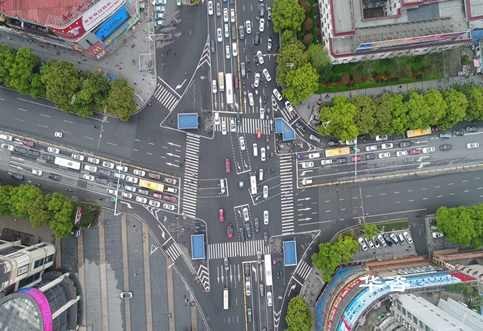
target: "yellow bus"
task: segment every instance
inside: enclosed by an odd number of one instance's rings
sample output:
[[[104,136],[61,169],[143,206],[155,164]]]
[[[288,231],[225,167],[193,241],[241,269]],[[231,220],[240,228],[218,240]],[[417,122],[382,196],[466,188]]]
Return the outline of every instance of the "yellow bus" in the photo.
[[[328,157],[332,157],[339,156],[348,155],[352,152],[351,151],[350,147],[340,147],[338,148],[330,148],[325,150],[325,156]]]
[[[428,128],[418,129],[408,130],[406,133],[407,137],[409,138],[413,138],[422,136],[429,135],[433,132],[432,131],[430,127],[426,127]]]
[[[144,179],[140,179],[138,184],[140,187],[149,189],[155,191],[159,192],[163,192],[164,190],[164,185],[160,183],[155,182],[146,180]]]

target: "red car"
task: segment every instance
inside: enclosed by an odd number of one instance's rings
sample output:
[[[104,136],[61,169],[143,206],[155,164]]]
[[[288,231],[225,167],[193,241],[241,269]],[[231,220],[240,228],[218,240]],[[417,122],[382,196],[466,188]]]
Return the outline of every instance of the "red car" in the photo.
[[[177,201],[176,197],[167,195],[165,195],[164,194],[163,199],[172,203],[176,203]]]
[[[409,150],[409,154],[412,155],[417,155],[422,153],[423,152],[419,149],[417,148],[413,148]]]
[[[226,160],[225,158],[225,170],[227,175],[230,175],[231,171],[231,160],[227,158]]]
[[[158,193],[153,193],[153,197],[158,199],[162,199],[163,197],[163,195]]]
[[[227,225],[226,234],[228,239],[232,239],[234,235],[233,225],[231,223]]]
[[[362,156],[360,155],[356,155],[358,156],[352,156],[352,162],[360,162],[362,160]]]
[[[261,134],[262,136],[261,132],[262,131],[258,128],[256,128],[256,137],[257,139],[261,139]]]
[[[224,209],[222,208],[220,208],[218,212],[218,218],[220,223],[223,223],[225,219],[224,214]]]

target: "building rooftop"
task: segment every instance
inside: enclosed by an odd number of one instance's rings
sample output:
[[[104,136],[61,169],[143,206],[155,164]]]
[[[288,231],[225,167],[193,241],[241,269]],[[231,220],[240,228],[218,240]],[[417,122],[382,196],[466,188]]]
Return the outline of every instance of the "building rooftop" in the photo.
[[[13,17],[45,26],[60,28],[64,27],[71,21],[76,18],[98,0],[14,0],[0,0],[0,13],[4,13],[6,16]]]

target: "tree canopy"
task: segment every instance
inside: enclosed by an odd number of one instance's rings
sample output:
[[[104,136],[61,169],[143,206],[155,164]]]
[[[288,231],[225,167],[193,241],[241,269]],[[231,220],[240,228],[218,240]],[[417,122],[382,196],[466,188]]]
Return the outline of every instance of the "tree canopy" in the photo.
[[[314,68],[310,64],[306,64],[296,69],[291,71],[286,77],[283,87],[283,95],[295,105],[297,105],[314,93],[316,91],[318,84],[318,75]]]
[[[466,207],[454,207],[456,208],[440,207],[436,213],[436,221],[438,229],[446,236],[449,241],[458,244],[465,246],[471,246],[474,248],[479,248],[483,247],[483,204]]]
[[[112,83],[105,105],[108,112],[122,120],[127,121],[130,117],[130,116],[136,112],[136,105],[134,101],[134,90],[128,85],[127,81],[123,80],[117,80]]]
[[[310,62],[315,69],[320,72],[323,68],[329,65],[330,65],[330,60],[326,50],[321,44],[317,43],[318,44],[312,44],[307,48],[306,52],[310,61]]]
[[[304,11],[297,0],[275,0],[273,4],[272,13],[273,27],[275,32],[281,32],[285,30],[300,31],[305,17]]]
[[[288,327],[288,331],[310,331],[312,328],[312,318],[310,310],[308,306],[304,300],[301,296],[296,296],[290,300],[288,305],[287,312],[285,319]]]
[[[371,239],[372,238],[379,234],[380,232],[379,227],[378,229],[377,225],[370,223],[365,223],[362,227],[362,229],[364,236]]]
[[[358,136],[359,132],[354,120],[357,111],[356,107],[350,102],[348,98],[340,96],[334,97],[332,106],[323,107],[320,112],[320,120],[322,124],[319,128],[319,132],[324,135],[334,136],[344,141],[353,139]]]

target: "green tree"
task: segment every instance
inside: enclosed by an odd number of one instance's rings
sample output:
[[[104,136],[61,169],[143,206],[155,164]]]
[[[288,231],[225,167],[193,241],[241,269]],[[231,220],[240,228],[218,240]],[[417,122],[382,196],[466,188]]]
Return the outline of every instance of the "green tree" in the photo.
[[[466,113],[466,119],[470,121],[474,121],[483,119],[483,90],[481,87],[474,85],[464,87],[464,91],[468,100],[468,109]]]
[[[339,96],[333,97],[333,102],[331,106],[323,107],[320,112],[320,120],[322,124],[319,128],[319,132],[323,135],[332,136],[344,141],[347,140],[351,140],[355,138],[360,134],[354,121],[357,111],[355,106],[345,97]]]
[[[318,72],[330,64],[330,60],[328,56],[327,51],[322,45],[317,43],[318,44],[311,44],[308,48],[306,52],[310,62],[313,66]]]
[[[55,236],[59,238],[67,235],[71,233],[73,228],[73,222],[75,206],[72,200],[63,195],[59,193],[54,193],[48,196],[47,208],[49,212],[50,216],[49,227],[53,231]]]
[[[377,99],[377,109],[375,113],[375,127],[378,132],[376,134],[389,134],[393,133],[392,122],[392,114],[394,106],[394,100],[392,94],[386,93],[381,96],[381,97]]]
[[[31,206],[28,217],[32,226],[34,227],[39,227],[43,225],[48,225],[50,218],[49,212],[48,214],[45,198],[43,194],[38,196],[35,200],[31,201]]]
[[[379,234],[380,232],[379,227],[378,229],[377,225],[370,223],[366,223],[362,226],[362,230],[365,237],[372,238]]]
[[[481,229],[483,217],[483,208],[482,204],[477,206],[469,207],[460,207],[452,208],[442,207],[437,210],[436,215],[436,220],[437,226],[447,237],[450,242],[466,246],[472,246],[476,248],[480,248],[483,240],[483,230]]]
[[[127,121],[137,110],[136,104],[134,100],[134,92],[133,88],[128,85],[127,81],[123,80],[115,80],[111,83],[111,87],[107,98],[105,104],[106,109],[108,113],[115,116],[124,121]]]
[[[34,73],[32,77],[31,83],[30,92],[29,92],[31,96],[39,98],[40,97],[44,97],[45,95],[45,88],[41,80],[41,76],[40,73]]]
[[[16,52],[15,59],[9,68],[9,78],[8,85],[12,88],[22,93],[26,94],[30,93],[31,87],[31,82],[34,74],[40,62],[39,58],[32,53],[31,49],[27,48],[19,48]]]
[[[39,204],[32,204],[42,197],[42,192],[38,187],[31,185],[20,185],[13,189],[10,196],[11,208],[14,217],[20,217],[28,219],[31,215],[38,211]]]
[[[282,87],[286,85],[287,77],[288,73],[308,63],[309,61],[307,54],[304,51],[304,47],[302,43],[296,40],[294,40],[291,42],[283,45],[277,58],[276,79],[278,84]]]
[[[275,32],[281,32],[287,30],[300,31],[305,17],[304,11],[297,0],[276,0],[273,4],[272,13],[273,27]]]
[[[92,116],[96,112],[101,112],[104,105],[104,101],[108,94],[110,86],[108,80],[101,74],[88,73],[82,81],[80,90],[73,96],[73,106],[76,113],[83,117]]]
[[[416,92],[411,92],[409,96],[408,102],[406,103],[408,111],[408,125],[410,129],[415,129],[428,127],[431,123],[432,111],[428,104],[426,102],[424,96]]]
[[[312,318],[310,310],[308,306],[304,300],[301,296],[296,296],[290,300],[288,305],[287,312],[285,319],[288,327],[288,331],[310,331],[312,328]]]
[[[2,44],[0,44],[0,84],[9,86],[10,76],[10,67],[14,64],[15,58],[15,53],[13,50],[6,46]]]
[[[467,111],[468,105],[468,101],[464,93],[454,89],[448,89],[444,94],[445,99],[448,107],[445,115],[438,124],[442,129],[448,129],[452,127],[458,123],[464,120]]]
[[[13,212],[11,206],[11,195],[13,191],[13,187],[8,185],[4,185],[0,186],[0,215],[11,215]]]
[[[437,90],[433,89],[425,93],[424,96],[425,102],[429,108],[430,115],[428,117],[428,122],[426,126],[434,126],[440,123],[443,118],[445,118],[448,106],[441,92]]]
[[[389,94],[385,94],[380,98],[378,106],[378,111],[382,112],[379,117],[378,126],[387,127],[387,131],[382,132],[380,133],[399,134],[404,133],[408,126],[408,110],[405,103],[404,104],[403,96],[399,94],[391,94],[387,93]],[[388,121],[385,123],[379,123],[382,121]],[[387,114],[387,118],[383,116]]]
[[[81,83],[78,70],[70,63],[62,61],[52,61],[43,65],[41,71],[41,80],[45,87],[46,95],[47,99],[54,103],[60,108],[66,111],[73,111],[72,105],[73,97],[80,87]]]
[[[318,86],[318,75],[314,68],[308,63],[294,70],[289,71],[286,77],[286,80],[282,86],[284,95],[289,101],[295,105],[299,104],[306,99],[316,91]]]
[[[376,104],[373,98],[366,96],[356,96],[351,100],[352,104],[356,107],[356,114],[354,120],[357,127],[360,135],[369,134],[373,134],[375,131],[375,122]]]

